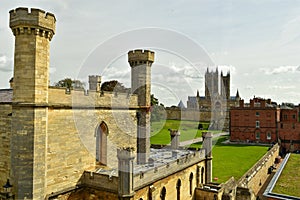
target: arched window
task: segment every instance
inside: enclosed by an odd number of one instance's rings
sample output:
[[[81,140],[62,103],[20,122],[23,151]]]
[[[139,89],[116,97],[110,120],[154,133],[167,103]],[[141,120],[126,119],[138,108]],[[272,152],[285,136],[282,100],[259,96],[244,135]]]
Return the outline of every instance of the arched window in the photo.
[[[162,200],[166,200],[166,189],[164,186],[161,191],[160,198]]]
[[[200,182],[200,168],[198,165],[196,172],[196,186],[199,186]]]
[[[216,194],[214,196],[214,200],[218,200],[218,198]]]
[[[181,185],[181,181],[179,178],[176,185],[177,196],[177,200],[180,200],[180,191]]]
[[[96,130],[96,161],[104,165],[107,165],[107,144],[108,128],[105,122],[102,121],[100,125],[99,124]]]
[[[204,167],[202,167],[201,170],[201,183],[204,184]]]
[[[190,185],[189,190],[191,196],[193,193],[193,174],[191,171],[189,178],[189,187]]]

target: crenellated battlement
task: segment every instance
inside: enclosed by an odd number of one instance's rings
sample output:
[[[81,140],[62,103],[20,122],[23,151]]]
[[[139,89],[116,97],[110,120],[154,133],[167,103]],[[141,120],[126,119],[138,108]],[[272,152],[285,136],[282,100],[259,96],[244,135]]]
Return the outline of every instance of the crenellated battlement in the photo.
[[[152,166],[149,165],[143,166],[136,165],[134,172],[134,188],[136,189],[141,188],[163,178],[187,168],[188,167],[195,165],[200,161],[205,159],[205,149],[201,149],[197,151],[189,151],[181,150],[177,152],[175,157],[172,151],[164,150],[160,150],[162,151],[161,155],[164,157],[154,159]],[[155,157],[158,157],[157,152]]]
[[[115,108],[115,109],[119,108],[126,109],[134,109],[138,108],[137,95],[133,95],[128,93],[119,93],[103,91],[99,92],[94,91],[74,90],[66,91],[66,88],[54,87],[49,87],[49,98],[48,105],[56,107],[85,107],[83,108],[92,107],[107,108],[111,109]]]
[[[149,50],[143,50],[139,49],[137,50],[133,50],[128,52],[128,62],[129,62],[131,66],[141,64],[146,64],[147,61],[152,63],[153,61],[154,63],[154,52],[153,52]]]
[[[48,38],[49,38],[50,41],[55,33],[55,27],[56,19],[54,15],[54,14],[38,9],[33,8],[31,9],[21,7],[10,11],[10,27],[12,30],[14,35],[25,34],[25,33],[39,35]]]

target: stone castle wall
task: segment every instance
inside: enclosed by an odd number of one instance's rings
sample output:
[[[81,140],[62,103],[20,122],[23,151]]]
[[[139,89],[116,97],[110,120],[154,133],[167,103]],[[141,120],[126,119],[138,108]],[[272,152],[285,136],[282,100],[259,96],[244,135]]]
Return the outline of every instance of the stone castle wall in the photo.
[[[204,184],[205,178],[205,149],[200,150],[179,158],[173,162],[163,163],[156,163],[157,167],[152,167],[145,171],[134,172],[133,179],[134,196],[129,199],[148,199],[152,197],[151,199],[160,199],[162,189],[166,188],[166,199],[177,199],[178,191],[180,191],[180,199],[194,199],[194,191],[200,184]],[[97,173],[86,171],[81,178],[77,188],[64,194],[56,195],[58,194],[49,195],[50,199],[57,199],[62,200],[66,199],[70,200],[83,198],[88,199],[115,199],[113,200],[119,199],[118,192],[119,177],[115,176],[115,173],[110,175]],[[180,186],[178,189],[178,180],[180,182]]]
[[[199,165],[195,164],[166,177],[155,182],[150,186],[152,187],[149,186],[142,188],[136,192],[134,199],[148,199],[148,194],[151,193],[153,198],[151,199],[160,199],[161,192],[164,186],[166,190],[166,195],[165,199],[177,199],[177,181],[179,180],[181,181],[180,192],[180,199],[189,200],[195,199],[194,198],[194,191],[196,187],[197,181],[197,177],[199,174],[197,175],[197,169]],[[191,173],[193,174],[193,177],[190,182],[190,177]],[[204,167],[204,162],[200,164],[200,167]],[[191,188],[191,193],[190,191]]]
[[[102,121],[106,123],[108,128],[107,145],[107,149],[108,167],[117,167],[117,148],[121,146],[125,146],[129,145],[134,146],[136,145],[136,110],[127,110],[117,109],[113,110],[109,109],[99,109],[95,108],[85,109],[76,108],[70,109],[61,107],[63,108],[49,108],[48,117],[48,126],[47,171],[47,194],[72,186],[75,186],[83,173],[88,167],[95,166],[96,162],[95,151],[96,153],[96,133],[97,127]]]
[[[276,157],[278,157],[279,153],[279,146],[280,145],[276,144],[250,169],[242,176],[238,182],[239,187],[251,189],[255,195],[257,195],[259,191],[264,184],[270,174],[268,172],[269,167],[273,166],[275,162]]]
[[[1,186],[5,185],[6,182],[10,175],[10,159],[11,161],[10,154],[10,150],[11,144],[10,146],[11,136],[11,122],[12,108],[11,104],[0,104],[0,142],[1,146],[0,155],[0,184]]]
[[[140,171],[140,173],[135,175],[134,178],[134,188],[136,189],[141,188],[150,183],[160,179],[163,177],[166,177],[170,175],[186,168],[191,165],[199,163],[201,160],[205,160],[205,151],[206,150],[202,149],[201,150],[188,155],[187,156],[178,158],[176,161],[170,162],[171,163],[161,165],[147,171]]]
[[[186,109],[174,108],[166,108],[167,119],[178,120],[186,120],[197,121],[206,122],[210,122],[211,118],[211,111],[207,110],[199,110],[201,111],[195,110]]]
[[[100,92],[90,91],[86,92],[82,90],[72,90],[68,93],[65,88],[51,87],[49,89],[49,100],[48,102],[49,106],[64,107],[81,107],[85,108],[92,107],[98,107],[114,109],[114,108],[119,109],[119,108],[126,109],[134,109],[138,108],[137,95],[127,94],[128,93],[123,93],[105,92],[107,91]]]

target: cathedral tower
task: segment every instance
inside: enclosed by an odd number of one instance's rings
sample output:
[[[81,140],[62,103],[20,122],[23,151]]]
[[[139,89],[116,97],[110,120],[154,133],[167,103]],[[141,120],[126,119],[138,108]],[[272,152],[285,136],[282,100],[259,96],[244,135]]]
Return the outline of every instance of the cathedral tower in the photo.
[[[140,106],[140,110],[137,114],[138,126],[137,135],[138,133],[137,140],[137,160],[138,164],[143,164],[147,162],[149,157],[150,151],[150,117],[151,95],[151,66],[154,61],[154,52],[147,50],[134,50],[128,52],[128,61],[131,67],[131,89],[133,93],[138,95],[138,105]]]
[[[14,77],[13,100],[12,123],[11,150],[11,165],[13,186],[16,199],[44,199],[46,191],[46,171],[47,165],[46,160],[47,142],[48,94],[49,72],[49,64],[50,42],[55,32],[55,24],[56,20],[54,15],[38,9],[18,8],[10,11],[10,27],[15,37],[14,64]]]
[[[221,74],[221,96],[224,98],[229,99],[230,97],[230,71],[229,73],[228,71],[226,77],[224,74],[224,77],[222,72]]]
[[[215,72],[213,70],[211,73],[207,67],[207,70],[205,74],[205,98],[209,99],[213,96],[219,94],[218,91],[219,86],[219,82],[218,67]]]

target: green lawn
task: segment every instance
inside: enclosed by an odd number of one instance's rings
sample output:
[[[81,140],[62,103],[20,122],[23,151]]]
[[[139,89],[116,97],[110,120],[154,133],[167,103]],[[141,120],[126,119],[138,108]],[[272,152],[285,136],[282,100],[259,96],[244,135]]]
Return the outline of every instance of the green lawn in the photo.
[[[153,122],[151,124],[151,136],[150,141],[151,139],[151,144],[169,144],[170,142],[170,134],[168,130],[169,129],[179,129],[181,134],[180,140],[183,141],[190,140],[202,136],[202,130],[198,130],[198,125],[199,123],[194,121],[190,121],[170,120],[165,120],[167,121]],[[203,124],[203,128],[206,130],[209,124],[204,122],[200,122]]]
[[[213,153],[213,177],[217,177],[219,181],[214,181],[219,183],[227,181],[232,176],[237,180],[255,164],[267,151],[269,147],[263,146],[257,146],[235,145],[227,145],[220,143],[228,139],[227,137],[221,137],[214,140]],[[198,123],[196,122],[186,121],[168,120],[165,122],[152,122],[151,133],[152,133],[151,142],[153,144],[166,144],[170,143],[170,137],[169,133],[168,128],[175,129],[179,129],[181,133],[181,141],[192,139],[197,137],[201,137],[201,131],[197,129]],[[202,144],[200,142],[192,145],[190,147],[201,148]]]
[[[300,154],[291,154],[288,161],[277,182],[272,192],[282,194],[284,194],[292,196],[300,197],[300,184],[299,186],[300,180],[300,173],[299,169],[300,159]]]
[[[223,136],[218,138],[214,139],[213,144],[213,152],[212,150],[213,158],[213,178],[218,177],[218,181],[214,180],[212,181],[220,183],[225,182],[233,176],[237,180],[240,178],[266,153],[269,147],[265,146],[256,146],[236,145],[232,145],[222,144],[222,142],[228,139],[228,136]],[[190,146],[198,149],[202,147],[202,143],[197,143]]]

